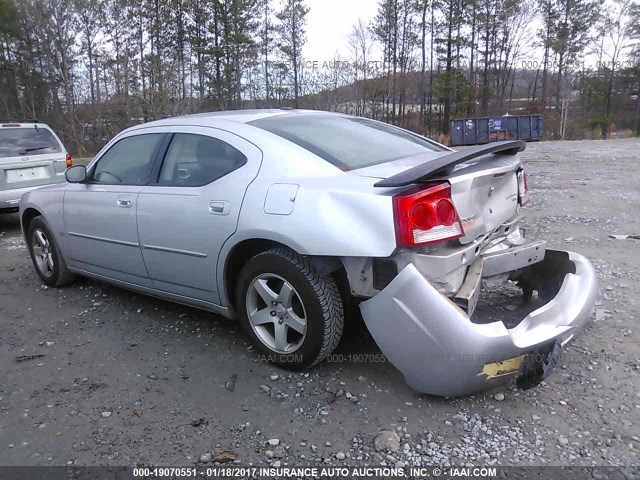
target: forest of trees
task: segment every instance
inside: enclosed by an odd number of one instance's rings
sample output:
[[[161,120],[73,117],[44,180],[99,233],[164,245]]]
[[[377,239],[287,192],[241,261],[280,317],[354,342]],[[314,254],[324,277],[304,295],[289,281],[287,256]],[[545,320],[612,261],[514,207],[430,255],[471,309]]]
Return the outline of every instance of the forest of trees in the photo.
[[[606,138],[613,135],[640,135],[640,5],[634,0],[541,0],[532,4],[515,0],[378,0],[378,14],[369,24],[357,20],[345,43],[346,54],[330,59],[312,59],[304,56],[309,9],[304,0],[0,0],[0,118],[37,118],[50,124],[74,152],[81,149],[92,153],[123,128],[136,123],[185,113],[242,108],[293,107],[343,111],[388,121],[441,139],[448,134],[450,118],[512,114],[544,114],[547,138]]]

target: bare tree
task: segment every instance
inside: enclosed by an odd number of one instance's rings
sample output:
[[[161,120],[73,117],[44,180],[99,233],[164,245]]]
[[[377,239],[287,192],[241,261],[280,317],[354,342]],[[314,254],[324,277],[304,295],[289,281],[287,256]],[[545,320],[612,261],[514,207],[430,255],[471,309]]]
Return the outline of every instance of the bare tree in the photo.
[[[272,20],[273,10],[270,4],[270,0],[261,0],[261,4],[260,7],[262,19],[261,32],[261,53],[263,65],[264,85],[265,100],[267,105],[269,105],[270,99],[270,83],[269,56],[272,52],[273,34],[273,30],[274,26]]]
[[[611,115],[612,97],[616,73],[619,68],[622,55],[633,47],[632,38],[634,24],[633,13],[635,2],[631,0],[614,0],[605,8],[599,20],[601,36],[601,42],[599,50],[601,54],[597,70],[603,69],[606,73],[606,88],[604,120],[602,127],[602,137],[607,139]]]
[[[283,9],[275,15],[280,22],[276,27],[279,43],[278,47],[289,64],[293,75],[293,84],[294,106],[298,107],[299,104],[301,72],[300,64],[302,60],[302,49],[306,41],[306,30],[305,32],[306,19],[309,9],[305,4],[304,0],[285,0]]]
[[[373,47],[373,41],[369,30],[363,21],[360,18],[357,23],[353,25],[352,30],[348,38],[348,44],[353,60],[353,81],[355,85],[356,96],[355,115],[365,115],[366,109],[366,101],[367,83],[370,73],[371,52]]]
[[[558,0],[557,5],[558,16],[553,26],[554,32],[551,47],[558,56],[556,84],[556,109],[560,114],[560,138],[564,138],[566,121],[567,116],[565,111],[568,107],[567,89],[569,84],[564,75],[573,68],[589,41],[590,28],[594,23],[598,15],[602,0]]]

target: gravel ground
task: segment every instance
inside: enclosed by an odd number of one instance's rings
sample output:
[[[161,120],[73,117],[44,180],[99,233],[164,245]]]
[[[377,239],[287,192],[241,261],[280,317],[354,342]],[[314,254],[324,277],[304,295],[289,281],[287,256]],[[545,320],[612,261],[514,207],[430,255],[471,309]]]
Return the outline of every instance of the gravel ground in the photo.
[[[333,359],[304,374],[285,372],[259,360],[234,322],[197,310],[172,304],[85,279],[61,290],[46,289],[35,274],[20,234],[17,216],[0,216],[0,465],[186,465],[219,461],[255,465],[427,465],[431,464],[564,465],[633,465],[640,459],[640,356],[638,318],[640,290],[640,240],[609,238],[613,235],[640,234],[640,139],[609,141],[550,142],[530,144],[522,156],[528,169],[532,200],[525,208],[528,237],[548,240],[551,246],[578,251],[594,261],[601,286],[594,319],[585,332],[565,349],[556,372],[539,387],[522,392],[510,387],[460,399],[443,399],[418,394],[405,385],[401,376],[382,356],[369,336],[350,338],[341,345]],[[496,301],[496,314],[511,309],[507,301]]]

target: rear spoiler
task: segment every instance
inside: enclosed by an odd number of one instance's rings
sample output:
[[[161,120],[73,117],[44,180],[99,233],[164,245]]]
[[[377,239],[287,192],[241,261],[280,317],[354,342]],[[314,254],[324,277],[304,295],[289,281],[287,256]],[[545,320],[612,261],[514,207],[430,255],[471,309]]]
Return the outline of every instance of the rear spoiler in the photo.
[[[514,140],[512,141],[503,141],[475,147],[453,152],[426,162],[394,175],[378,182],[373,185],[376,187],[398,187],[423,182],[433,177],[450,174],[456,165],[491,153],[496,154],[505,154],[514,155],[526,149],[526,143],[521,140]]]

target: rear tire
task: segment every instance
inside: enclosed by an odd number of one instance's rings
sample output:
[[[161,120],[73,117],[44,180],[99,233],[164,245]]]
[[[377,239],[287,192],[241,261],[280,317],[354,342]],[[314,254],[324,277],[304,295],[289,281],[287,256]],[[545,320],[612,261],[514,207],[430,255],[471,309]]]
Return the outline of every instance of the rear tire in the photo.
[[[66,263],[62,255],[56,240],[51,230],[42,217],[38,216],[33,219],[30,224],[28,229],[26,241],[35,269],[44,284],[50,287],[61,287],[71,282],[74,278],[73,274],[67,269]]]
[[[242,327],[256,349],[269,361],[285,369],[298,370],[317,364],[327,357],[337,346],[342,335],[344,320],[343,303],[337,286],[332,277],[320,275],[311,265],[310,260],[284,247],[270,250],[259,254],[250,259],[241,270],[236,289],[236,306]]]

